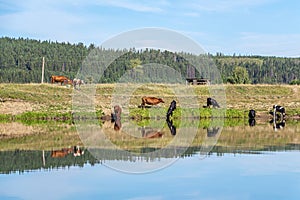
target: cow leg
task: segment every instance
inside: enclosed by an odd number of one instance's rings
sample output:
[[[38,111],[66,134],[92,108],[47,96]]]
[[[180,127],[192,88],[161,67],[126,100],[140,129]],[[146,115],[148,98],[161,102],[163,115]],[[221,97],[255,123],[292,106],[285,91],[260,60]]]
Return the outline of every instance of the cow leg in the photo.
[[[145,103],[142,99],[141,107],[144,109],[145,107]]]

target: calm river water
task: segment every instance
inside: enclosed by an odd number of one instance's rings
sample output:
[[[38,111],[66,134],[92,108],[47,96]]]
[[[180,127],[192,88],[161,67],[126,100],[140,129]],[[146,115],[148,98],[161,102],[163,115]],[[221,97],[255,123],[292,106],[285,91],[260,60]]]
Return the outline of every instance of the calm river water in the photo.
[[[274,130],[271,123],[263,123],[250,126],[246,123],[234,126],[226,125],[221,130],[208,127],[199,127],[193,143],[181,153],[177,154],[182,148],[169,147],[158,153],[156,150],[162,145],[161,141],[174,137],[167,124],[160,131],[166,136],[162,138],[152,138],[150,143],[141,143],[147,146],[140,148],[140,143],[122,138],[125,143],[137,145],[137,148],[129,148],[132,153],[127,155],[117,149],[105,149],[95,145],[86,149],[84,155],[76,156],[72,153],[59,158],[52,157],[53,150],[48,149],[31,149],[27,147],[22,150],[3,148],[0,153],[0,199],[130,199],[134,200],[145,199],[232,199],[300,199],[300,135],[300,123],[287,121],[283,129]],[[107,123],[102,125],[103,132],[113,129],[113,125]],[[159,166],[141,172],[139,166]],[[176,135],[180,134],[181,129],[185,130],[186,125],[177,129]],[[19,142],[33,142],[28,137]],[[136,130],[141,130],[144,135],[146,128],[137,127]],[[131,168],[137,167],[138,173],[132,173]],[[122,123],[122,129],[116,133],[126,129],[126,123]],[[10,138],[5,141],[13,143]],[[212,145],[208,149],[207,144]],[[116,144],[113,137],[111,140]],[[122,145],[118,147],[127,148]],[[33,129],[38,128],[33,125]],[[156,140],[156,144],[151,143]]]

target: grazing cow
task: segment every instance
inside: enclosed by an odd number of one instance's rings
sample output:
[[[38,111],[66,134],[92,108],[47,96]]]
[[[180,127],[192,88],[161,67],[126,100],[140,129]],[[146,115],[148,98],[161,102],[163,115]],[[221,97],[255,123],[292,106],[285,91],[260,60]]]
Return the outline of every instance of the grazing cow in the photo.
[[[64,84],[67,85],[72,85],[73,83],[73,81],[69,79],[65,80],[64,79]]]
[[[156,105],[160,103],[164,103],[163,99],[154,97],[142,97],[142,102],[141,106],[144,107],[145,107],[146,103],[148,105]]]
[[[84,84],[84,81],[80,79],[75,78],[74,77],[73,82],[74,89],[79,89],[82,84]]]
[[[51,83],[54,84],[52,83],[57,83],[57,82],[61,83],[61,85],[66,82],[69,83],[67,82],[72,81],[70,79],[65,76],[56,76],[52,75],[51,78]]]
[[[256,122],[255,118],[256,116],[256,111],[252,109],[250,111],[249,109],[248,118],[249,118],[248,121],[249,126],[255,126]]]
[[[114,108],[114,113],[116,117],[117,118],[121,118],[122,109],[121,108],[119,105],[115,105]]]
[[[114,111],[115,112],[111,113],[111,122],[115,122],[116,120],[121,118],[121,114],[122,110],[120,106],[119,105],[115,105],[114,107]]]
[[[285,108],[281,106],[277,105],[274,105],[273,108],[273,113],[274,117],[277,111],[278,112],[280,113],[282,118],[284,118],[286,114],[285,112]]]
[[[171,103],[167,112],[167,118],[168,120],[171,115],[172,117],[173,112],[176,108],[176,102],[174,99]]]
[[[251,109],[251,111],[250,109],[248,115],[249,119],[254,119],[256,115],[256,114],[255,110]]]
[[[115,112],[111,113],[111,122],[114,122],[114,129],[115,131],[119,131],[120,130],[122,125],[121,124],[121,114],[122,110],[120,106],[119,105],[115,105],[114,107],[114,111]]]
[[[166,120],[168,126],[171,133],[171,135],[175,136],[176,134],[176,128],[173,124],[173,121],[168,118]]]
[[[220,108],[220,106],[219,105],[215,99],[209,97],[208,99],[207,97],[207,107],[212,107],[210,106]]]

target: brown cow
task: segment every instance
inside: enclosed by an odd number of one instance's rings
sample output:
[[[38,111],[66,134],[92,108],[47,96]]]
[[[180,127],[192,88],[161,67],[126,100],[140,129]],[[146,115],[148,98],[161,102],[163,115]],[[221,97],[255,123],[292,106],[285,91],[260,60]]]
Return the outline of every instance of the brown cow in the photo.
[[[73,83],[73,81],[69,79],[65,80],[64,79],[64,84],[67,85],[72,85]]]
[[[51,77],[51,81],[52,85],[54,83],[60,82],[62,86],[63,82],[65,84],[72,84],[72,82],[68,77],[64,76],[56,76],[52,75]]]
[[[114,122],[114,129],[115,131],[119,131],[120,130],[122,125],[121,124],[121,114],[122,110],[120,106],[119,105],[115,105],[117,106],[114,106],[114,113],[111,114],[111,118],[112,117],[111,121]]]
[[[160,103],[164,103],[163,99],[154,97],[142,97],[142,102],[141,107],[142,107],[144,108],[146,104],[151,105],[156,105]]]

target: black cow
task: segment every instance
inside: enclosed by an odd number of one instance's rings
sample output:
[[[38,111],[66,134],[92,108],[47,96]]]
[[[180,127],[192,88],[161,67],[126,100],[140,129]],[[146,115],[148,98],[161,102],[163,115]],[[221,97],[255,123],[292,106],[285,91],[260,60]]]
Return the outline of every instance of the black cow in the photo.
[[[251,111],[250,109],[248,115],[249,119],[254,119],[256,115],[256,114],[255,110],[251,109]]]
[[[256,111],[252,109],[250,111],[249,109],[248,117],[249,119],[248,120],[249,126],[255,126],[256,122],[255,118],[256,116]]]
[[[273,108],[274,109],[273,113],[275,116],[276,112],[279,112],[283,118],[284,116],[285,118],[286,113],[285,112],[285,108],[281,106],[277,105],[274,105]]]
[[[207,107],[211,107],[212,106],[213,107],[220,108],[220,107],[216,100],[210,97],[208,98],[207,99]]]
[[[167,118],[168,120],[171,115],[172,117],[173,112],[176,108],[176,102],[174,99],[171,103],[167,112]]]

